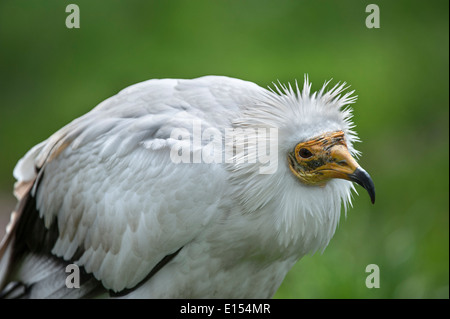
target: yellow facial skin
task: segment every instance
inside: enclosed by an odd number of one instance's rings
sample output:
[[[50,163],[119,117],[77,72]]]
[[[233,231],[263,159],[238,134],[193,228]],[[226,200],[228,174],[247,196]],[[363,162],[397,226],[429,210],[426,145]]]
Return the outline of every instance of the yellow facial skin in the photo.
[[[344,134],[341,130],[336,132],[326,133],[310,140],[302,143],[297,144],[293,152],[288,153],[288,161],[290,169],[295,176],[303,183],[309,185],[324,186],[331,178],[338,178],[352,181],[358,183],[368,191],[373,203],[375,199],[375,191],[373,182],[368,173],[362,169],[349,152],[345,140]]]

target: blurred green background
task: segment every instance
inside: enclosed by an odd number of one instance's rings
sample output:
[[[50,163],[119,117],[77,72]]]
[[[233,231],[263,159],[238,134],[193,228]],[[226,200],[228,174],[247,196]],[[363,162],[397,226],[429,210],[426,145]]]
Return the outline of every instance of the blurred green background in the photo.
[[[448,1],[297,1],[289,0],[267,1],[218,0],[148,1],[73,1],[1,0],[0,8],[0,188],[3,205],[0,210],[3,215],[9,214],[14,199],[11,194],[13,182],[12,171],[17,160],[30,148],[64,125],[128,85],[151,78],[190,78],[210,74],[233,76],[268,86],[272,81],[291,82],[309,73],[314,89],[319,89],[325,80],[346,81],[359,96],[354,113],[358,132],[363,142],[357,146],[363,153],[360,163],[371,173],[377,188],[377,203],[372,207],[365,191],[358,187],[361,196],[355,196],[353,208],[341,220],[335,236],[324,253],[305,257],[290,272],[275,297],[280,298],[449,298],[449,56]],[[67,29],[65,6],[75,2],[80,8],[81,29]],[[375,2],[380,8],[380,29],[368,29],[365,24],[366,6]],[[380,267],[380,288],[368,289],[365,285],[367,265],[373,263]]]

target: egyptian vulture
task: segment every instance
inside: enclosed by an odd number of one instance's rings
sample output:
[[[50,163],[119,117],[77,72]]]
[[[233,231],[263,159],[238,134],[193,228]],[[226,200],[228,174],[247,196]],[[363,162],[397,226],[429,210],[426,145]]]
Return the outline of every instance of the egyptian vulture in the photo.
[[[310,81],[305,77],[303,87],[277,84],[268,90],[253,83],[223,76],[206,76],[194,79],[154,79],[133,85],[104,101],[88,113],[76,119],[27,152],[14,169],[17,203],[0,250],[0,290],[3,298],[80,298],[103,297],[148,298],[268,298],[274,295],[289,270],[303,255],[325,249],[335,231],[340,217],[341,205],[346,210],[351,201],[353,182],[365,187],[374,203],[375,191],[371,177],[356,162],[359,152],[353,147],[358,138],[354,130],[350,105],[356,99],[343,83],[327,89],[328,82],[317,92],[312,93]],[[79,275],[70,279],[79,286],[67,284],[68,275]]]

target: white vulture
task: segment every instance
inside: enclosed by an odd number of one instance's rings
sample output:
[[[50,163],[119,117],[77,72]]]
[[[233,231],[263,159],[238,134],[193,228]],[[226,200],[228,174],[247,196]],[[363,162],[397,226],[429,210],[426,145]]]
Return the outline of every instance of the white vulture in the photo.
[[[82,298],[101,297],[148,298],[268,298],[274,295],[289,270],[302,256],[325,248],[335,232],[342,207],[346,210],[351,201],[353,182],[365,187],[374,203],[375,189],[369,174],[358,165],[355,159],[360,153],[353,147],[358,138],[353,128],[350,104],[357,100],[343,83],[327,89],[327,81],[318,92],[313,93],[307,76],[302,88],[275,84],[273,89],[265,89],[253,83],[223,76],[207,76],[194,79],[154,79],[133,85],[104,101],[88,113],[76,119],[27,152],[14,168],[15,192],[18,202],[0,249],[0,290],[2,298]],[[68,285],[67,278],[78,273],[79,286]],[[76,265],[73,273],[67,270],[69,265]]]

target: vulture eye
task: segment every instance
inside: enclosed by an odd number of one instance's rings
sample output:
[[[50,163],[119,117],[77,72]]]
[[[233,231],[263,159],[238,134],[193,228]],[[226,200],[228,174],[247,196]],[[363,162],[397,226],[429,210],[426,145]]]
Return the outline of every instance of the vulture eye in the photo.
[[[302,158],[308,158],[312,156],[314,155],[309,151],[309,150],[305,148],[301,148],[299,151],[299,156]]]

